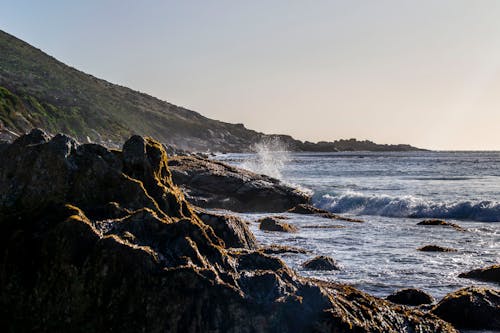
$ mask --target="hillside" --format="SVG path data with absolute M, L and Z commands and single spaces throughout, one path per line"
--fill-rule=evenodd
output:
M 77 138 L 82 142 L 91 141 L 113 146 L 121 144 L 125 138 L 133 134 L 153 136 L 165 143 L 184 149 L 192 150 L 233 151 L 246 151 L 254 144 L 263 140 L 276 137 L 292 150 L 303 151 L 370 150 L 415 150 L 416 148 L 406 145 L 378 145 L 369 141 L 341 140 L 333 142 L 305 143 L 286 135 L 266 135 L 246 128 L 241 124 L 231 124 L 207 118 L 198 113 L 172 104 L 140 92 L 99 79 L 68 66 L 26 43 L 0 30 L 0 133 L 2 138 L 8 139 L 25 132 L 34 127 L 40 127 L 52 133 L 65 132 Z

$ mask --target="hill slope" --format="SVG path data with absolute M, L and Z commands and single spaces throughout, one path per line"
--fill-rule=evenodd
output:
M 247 129 L 241 124 L 231 124 L 207 118 L 197 113 L 125 87 L 113 84 L 84 73 L 62 63 L 38 49 L 0 30 L 0 131 L 4 137 L 13 136 L 25 132 L 34 127 L 41 127 L 50 132 L 65 132 L 83 141 L 93 141 L 110 145 L 122 143 L 124 139 L 132 134 L 149 135 L 157 138 L 165 143 L 189 150 L 246 151 L 255 143 L 271 138 L 278 138 L 292 150 L 323 151 L 350 150 L 415 150 L 409 145 L 378 145 L 369 141 L 343 140 L 334 142 L 304 143 L 285 135 L 268 135 Z

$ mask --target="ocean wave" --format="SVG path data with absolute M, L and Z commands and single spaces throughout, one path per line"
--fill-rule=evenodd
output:
M 447 202 L 434 202 L 411 196 L 395 197 L 384 195 L 367 195 L 355 192 L 349 192 L 338 196 L 326 194 L 315 200 L 314 204 L 320 208 L 328 210 L 334 213 L 348 213 L 360 215 L 375 215 L 391 217 L 434 218 L 453 219 L 477 221 L 490 222 L 500 222 L 500 202 L 490 201 L 473 202 L 469 201 Z

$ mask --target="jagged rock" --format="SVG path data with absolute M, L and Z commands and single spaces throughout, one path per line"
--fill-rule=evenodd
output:
M 453 324 L 455 327 L 463 329 L 487 329 L 500 330 L 500 294 L 498 290 L 474 287 L 467 287 L 451 293 L 446 296 L 432 309 L 432 313 Z
M 424 220 L 418 223 L 417 224 L 417 225 L 430 226 L 440 226 L 451 227 L 459 231 L 465 231 L 467 230 L 463 228 L 457 224 L 444 221 L 445 220 L 433 219 L 427 219 L 429 220 Z
M 321 255 L 308 260 L 302 264 L 302 268 L 309 270 L 341 270 L 341 268 L 339 264 L 332 258 L 325 256 Z
M 308 253 L 308 251 L 302 248 L 295 247 L 282 245 L 273 244 L 273 245 L 261 247 L 260 249 L 263 253 L 270 254 L 276 254 L 291 253 L 304 254 Z
M 325 218 L 337 220 L 341 220 L 351 222 L 364 222 L 363 220 L 352 218 L 346 217 L 332 213 L 322 209 L 320 209 L 308 204 L 300 204 L 288 210 L 288 212 L 297 214 L 312 215 L 319 216 Z
M 444 247 L 436 245 L 426 245 L 417 249 L 418 251 L 427 252 L 457 252 L 457 250 L 456 249 Z
M 259 224 L 259 229 L 267 231 L 289 232 L 294 232 L 298 231 L 298 228 L 288 223 L 284 222 L 279 219 L 272 217 L 266 217 L 257 221 Z
M 468 278 L 486 281 L 500 283 L 500 265 L 494 265 L 487 267 L 473 270 L 468 272 L 459 274 L 459 277 L 464 278 Z
M 310 198 L 307 194 L 284 184 L 278 180 L 264 175 L 260 175 L 219 162 L 192 156 L 177 156 L 169 160 L 169 165 L 174 182 L 183 188 L 189 201 L 193 204 L 205 208 L 218 208 L 241 212 L 282 212 L 298 204 L 308 202 Z
M 403 289 L 399 290 L 388 296 L 386 299 L 394 303 L 406 305 L 416 306 L 426 304 L 431 304 L 435 301 L 433 297 L 423 291 L 418 289 L 409 288 L 407 289 Z
M 240 218 L 233 215 L 219 214 L 198 208 L 196 211 L 201 220 L 206 224 L 212 227 L 216 235 L 224 241 L 227 247 L 253 249 L 257 249 L 257 241 L 255 237 L 248 228 L 247 224 Z
M 237 333 L 270 332 L 456 332 L 451 326 L 434 316 L 398 307 L 349 287 L 312 281 L 298 276 L 279 259 L 255 251 L 229 249 L 211 226 L 201 220 L 171 180 L 165 152 L 162 146 L 152 139 L 133 137 L 125 145 L 123 151 L 112 151 L 96 145 L 78 145 L 73 139 L 60 135 L 50 139 L 46 138 L 34 144 L 24 144 L 36 138 L 22 137 L 3 149 L 0 166 L 0 326 L 4 332 L 98 332 L 102 331 L 137 332 L 233 332 Z

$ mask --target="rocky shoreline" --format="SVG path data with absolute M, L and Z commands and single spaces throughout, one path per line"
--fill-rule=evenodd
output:
M 0 245 L 0 325 L 8 332 L 30 331 L 51 332 L 55 331 L 192 332 L 456 332 L 455 327 L 496 328 L 499 300 L 498 291 L 481 289 L 457 291 L 463 301 L 456 304 L 457 296 L 450 295 L 429 309 L 404 306 L 371 296 L 352 287 L 301 277 L 272 254 L 288 250 L 283 247 L 262 249 L 243 220 L 231 215 L 212 212 L 194 205 L 239 210 L 265 211 L 269 202 L 279 202 L 274 211 L 283 211 L 308 202 L 308 197 L 256 174 L 243 174 L 224 165 L 191 158 L 169 160 L 163 146 L 153 139 L 133 136 L 124 145 L 122 150 L 111 150 L 95 144 L 80 144 L 65 135 L 47 136 L 43 131 L 34 130 L 9 144 L 0 144 L 0 225 L 2 229 Z M 451 300 L 453 309 L 459 308 L 472 317 L 464 323 L 459 311 L 447 310 Z M 188 195 L 188 201 L 176 183 L 176 178 Z M 250 204 L 249 200 L 260 194 L 262 198 Z M 230 201 L 222 200 L 224 190 Z M 201 173 L 203 180 L 192 180 Z

